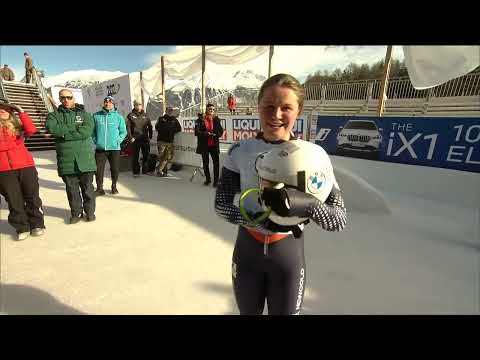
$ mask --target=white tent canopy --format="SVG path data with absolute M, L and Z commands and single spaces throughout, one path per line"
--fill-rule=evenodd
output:
M 196 47 L 188 48 L 174 54 L 164 56 L 164 75 L 170 79 L 185 79 L 201 72 L 202 70 L 202 47 Z M 256 58 L 269 51 L 269 46 L 206 46 L 206 60 L 221 65 L 236 65 L 248 62 Z M 161 80 L 161 61 L 142 72 L 142 89 L 150 96 L 155 96 L 163 92 Z
M 465 75 L 480 65 L 480 46 L 403 46 L 405 61 L 412 84 L 415 88 L 420 90 L 437 86 L 455 78 Z

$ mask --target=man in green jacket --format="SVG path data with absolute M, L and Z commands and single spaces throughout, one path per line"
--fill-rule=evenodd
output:
M 71 212 L 70 224 L 79 223 L 85 211 L 86 221 L 95 221 L 95 195 L 93 185 L 93 176 L 96 171 L 96 164 L 93 149 L 92 135 L 94 128 L 93 116 L 76 106 L 72 92 L 63 88 L 59 93 L 59 97 L 61 104 L 57 110 L 48 114 L 46 124 L 47 131 L 55 137 L 58 173 L 66 185 L 66 190 Z
M 117 112 L 114 104 L 115 100 L 111 95 L 104 98 L 104 104 L 102 109 L 93 115 L 95 127 L 92 135 L 92 139 L 96 146 L 95 157 L 97 166 L 96 179 L 97 188 L 95 192 L 98 197 L 106 194 L 103 188 L 104 169 L 107 158 L 110 164 L 110 168 L 112 183 L 111 189 L 113 195 L 118 194 L 117 183 L 119 175 L 120 163 L 120 145 L 127 134 L 125 119 Z

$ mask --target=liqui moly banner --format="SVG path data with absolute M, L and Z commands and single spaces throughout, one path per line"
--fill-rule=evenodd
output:
M 225 119 L 221 118 L 221 124 L 224 129 L 224 133 L 220 141 L 222 143 L 231 143 L 246 139 L 249 139 L 255 136 L 261 129 L 261 125 L 259 117 L 256 115 L 244 115 L 242 116 L 238 115 L 236 116 L 226 116 Z M 293 131 L 300 139 L 307 139 L 307 126 L 306 117 L 302 116 L 296 120 Z M 188 117 L 179 119 L 183 132 L 194 132 L 195 123 L 196 117 Z
M 227 118 L 227 122 L 233 127 L 231 132 L 232 136 L 227 139 L 227 142 L 235 142 L 246 139 L 249 139 L 255 136 L 261 129 L 261 124 L 260 119 L 256 116 L 235 116 Z M 294 126 L 293 131 L 296 136 L 301 139 L 306 139 L 306 121 L 304 117 L 302 117 L 297 119 Z
M 186 118 L 180 118 L 179 121 L 180 123 L 182 128 L 182 132 L 193 133 L 194 133 L 195 126 L 195 122 L 197 118 L 193 117 L 190 117 Z M 229 132 L 227 129 L 227 123 L 226 119 L 224 119 L 220 118 L 221 125 L 224 130 L 223 136 L 220 138 L 220 142 L 227 142 L 227 140 Z

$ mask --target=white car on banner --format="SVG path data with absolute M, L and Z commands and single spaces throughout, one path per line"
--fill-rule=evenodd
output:
M 378 157 L 380 150 L 382 139 L 381 131 L 384 129 L 379 129 L 374 121 L 368 120 L 349 120 L 344 127 L 340 127 L 337 139 L 336 154 L 340 155 L 347 152 L 360 152 L 370 154 L 374 157 Z

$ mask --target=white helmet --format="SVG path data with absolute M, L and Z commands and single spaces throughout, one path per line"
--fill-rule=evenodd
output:
M 328 155 L 323 148 L 318 145 L 302 140 L 291 140 L 283 143 L 279 146 L 269 151 L 258 156 L 255 165 L 259 177 L 260 187 L 262 190 L 264 186 L 262 179 L 267 181 L 277 188 L 281 188 L 282 184 L 288 187 L 293 187 L 299 190 L 312 195 L 318 199 L 323 203 L 328 197 L 335 181 L 332 164 Z M 289 226 L 298 224 L 304 222 L 307 218 L 293 217 L 282 217 L 272 211 L 269 218 L 277 224 Z M 262 202 L 262 206 L 266 211 L 266 207 Z

